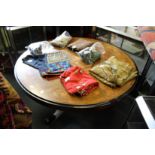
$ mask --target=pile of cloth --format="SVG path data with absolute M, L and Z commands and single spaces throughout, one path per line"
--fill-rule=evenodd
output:
M 85 72 L 81 68 L 77 66 L 71 67 L 67 54 L 63 51 L 57 50 L 52 47 L 52 45 L 61 48 L 67 47 L 78 54 L 84 63 L 89 64 L 93 64 L 101 58 L 102 54 L 106 53 L 102 43 L 98 42 L 95 42 L 91 40 L 83 39 L 78 39 L 70 43 L 72 39 L 71 35 L 66 31 L 65 31 L 50 42 L 43 42 L 39 44 L 41 45 L 35 43 L 30 45 L 26 48 L 32 53 L 24 58 L 23 57 L 23 62 L 39 70 L 42 77 L 56 75 L 60 75 L 60 80 L 66 89 L 68 93 L 77 95 L 84 96 L 88 94 L 99 86 L 99 84 L 92 76 L 93 76 L 102 82 L 112 87 L 123 86 L 127 82 L 137 76 L 137 71 L 129 64 L 125 62 L 118 60 L 114 55 L 107 60 L 100 64 L 93 67 L 90 71 L 91 76 Z M 50 51 L 49 53 L 46 51 Z
M 103 45 L 99 42 L 94 43 L 91 47 L 87 47 L 84 49 L 76 53 L 82 58 L 83 62 L 85 62 L 87 64 L 93 64 L 102 57 L 100 56 L 105 53 L 105 51 Z
M 100 64 L 95 66 L 90 70 L 90 74 L 105 84 L 106 84 L 112 87 L 123 86 L 125 83 L 134 78 L 137 76 L 137 71 L 129 64 L 125 62 L 118 60 L 114 55 L 107 60 Z
M 84 39 L 79 39 L 71 43 L 67 46 L 70 50 L 77 52 L 81 51 L 82 50 L 87 47 L 90 47 L 93 43 L 94 42 Z
M 66 70 L 71 66 L 68 58 L 67 54 L 66 54 L 62 51 L 58 51 L 50 53 L 49 53 L 37 56 L 38 57 L 31 55 L 27 55 L 24 59 L 23 57 L 23 61 L 24 63 L 29 65 L 39 70 L 40 73 L 42 77 L 54 75 L 59 75 Z
M 96 42 L 94 43 L 93 41 L 84 39 L 77 39 L 77 40 L 69 44 L 67 47 L 71 50 L 77 53 L 81 58 L 84 63 L 89 64 L 93 64 L 98 60 L 102 57 L 100 56 L 105 53 L 105 50 L 103 46 L 100 42 Z
M 60 79 L 63 85 L 67 91 L 68 93 L 80 96 L 83 96 L 88 95 L 88 94 L 99 86 L 99 83 L 92 77 L 84 71 L 79 67 L 77 66 L 75 66 L 70 68 L 60 75 Z
M 27 49 L 28 49 L 33 56 L 38 56 L 49 53 L 56 51 L 52 45 L 47 41 L 42 41 L 38 42 L 32 43 L 25 47 Z
M 71 41 L 72 37 L 69 33 L 70 32 L 65 31 L 60 35 L 58 36 L 50 42 L 53 46 L 59 47 L 62 48 L 66 47 L 69 43 Z
M 30 45 L 26 46 L 26 47 L 30 53 L 30 55 L 27 55 L 23 60 L 24 63 L 38 69 L 42 77 L 46 77 L 54 75 L 59 75 L 66 70 L 71 66 L 69 60 L 68 55 L 63 51 L 58 50 L 53 47 L 48 41 L 43 41 L 41 42 L 31 43 Z M 65 31 L 62 35 L 58 36 L 57 38 L 52 41 L 53 44 L 62 47 L 66 46 L 67 44 L 71 39 L 71 37 L 68 32 Z M 65 40 L 67 41 L 64 41 Z

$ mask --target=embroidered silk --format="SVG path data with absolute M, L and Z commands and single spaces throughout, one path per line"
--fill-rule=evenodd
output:
M 137 72 L 132 66 L 125 62 L 121 61 L 119 61 L 114 55 L 107 60 L 100 64 L 95 66 L 90 70 L 90 74 L 95 77 L 102 82 L 112 87 L 121 86 L 123 86 L 125 83 L 134 78 L 137 76 Z

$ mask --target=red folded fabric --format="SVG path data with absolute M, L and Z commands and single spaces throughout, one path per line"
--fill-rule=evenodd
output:
M 88 94 L 93 90 L 97 88 L 99 85 L 99 84 L 95 79 L 85 72 L 79 67 L 77 66 L 73 66 L 75 67 L 70 67 L 70 68 L 60 75 L 60 79 L 66 90 L 71 94 L 80 95 L 80 96 L 84 96 Z

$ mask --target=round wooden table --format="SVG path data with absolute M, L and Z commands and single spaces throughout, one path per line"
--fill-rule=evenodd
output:
M 130 91 L 134 88 L 136 82 L 136 78 L 128 82 L 123 86 L 122 87 L 112 88 L 104 84 L 99 81 L 99 88 L 96 89 L 86 96 L 81 97 L 68 94 L 68 93 L 60 82 L 59 77 L 55 78 L 47 79 L 42 78 L 38 70 L 34 68 L 23 63 L 22 58 L 23 58 L 29 54 L 30 54 L 28 50 L 20 56 L 15 65 L 14 72 L 17 81 L 24 90 L 30 95 L 46 104 L 51 105 L 59 106 L 63 108 L 63 107 L 76 108 L 91 108 L 101 106 L 105 106 L 111 101 L 117 99 Z M 103 54 L 101 59 L 94 64 L 94 65 L 98 64 L 104 60 L 105 60 L 111 56 L 115 55 L 118 59 L 126 62 L 133 66 L 136 70 L 137 69 L 135 64 L 131 58 L 120 49 L 107 43 L 94 39 L 86 38 L 85 39 L 95 42 L 97 41 L 102 43 L 105 49 L 106 53 L 107 54 Z M 87 72 L 94 66 L 85 64 L 77 54 L 67 48 L 62 48 L 64 49 L 55 48 L 61 50 L 62 50 L 67 53 L 70 59 L 71 65 L 75 66 L 79 66 L 81 67 Z M 78 38 L 73 38 L 73 41 L 77 39 L 80 39 Z

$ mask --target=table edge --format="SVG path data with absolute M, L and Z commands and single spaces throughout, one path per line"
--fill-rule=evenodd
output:
M 135 87 L 138 82 L 138 81 L 139 71 L 135 62 L 132 57 L 130 57 L 127 53 L 123 53 L 126 55 L 131 59 L 135 66 L 138 73 L 138 75 L 136 78 L 135 76 L 135 81 L 132 87 L 127 91 L 123 94 L 119 96 L 118 97 L 108 101 L 104 102 L 99 102 L 94 104 L 84 105 L 73 105 L 65 103 L 62 104 L 62 103 L 51 101 L 48 100 L 40 97 L 32 93 L 22 85 L 22 84 L 18 78 L 16 74 L 16 65 L 15 63 L 14 71 L 14 75 L 16 80 L 22 89 L 28 94 L 38 100 L 44 102 L 44 103 L 52 106 L 52 105 L 54 106 L 66 108 L 73 108 L 82 109 L 89 108 L 104 107 L 111 106 L 114 101 L 118 100 L 131 92 Z M 124 51 L 121 48 L 122 52 Z M 109 44 L 112 46 L 114 45 Z M 96 40 L 98 40 L 97 38 Z M 118 48 L 117 46 L 116 48 Z
M 135 87 L 137 83 L 138 79 L 138 77 L 136 77 L 134 85 L 125 93 L 121 95 L 116 98 L 113 99 L 106 102 L 100 102 L 95 104 L 83 105 L 73 105 L 65 103 L 61 104 L 63 103 L 60 103 L 52 101 L 47 100 L 40 97 L 32 93 L 22 85 L 22 84 L 18 78 L 16 74 L 15 69 L 14 70 L 14 75 L 17 82 L 24 91 L 29 95 L 33 97 L 38 100 L 43 102 L 49 106 L 51 105 L 64 108 L 70 108 L 83 109 L 100 107 L 104 107 L 111 106 L 114 101 L 118 100 L 131 92 Z

